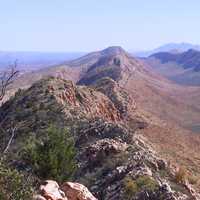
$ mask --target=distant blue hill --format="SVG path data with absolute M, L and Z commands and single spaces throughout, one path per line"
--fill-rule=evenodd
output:
M 149 51 L 133 52 L 134 55 L 138 57 L 147 57 L 153 54 L 160 52 L 172 52 L 177 53 L 175 52 L 179 53 L 187 51 L 190 49 L 198 50 L 199 52 L 200 48 L 200 45 L 196 45 L 188 43 L 170 43 L 163 45 L 155 49 Z

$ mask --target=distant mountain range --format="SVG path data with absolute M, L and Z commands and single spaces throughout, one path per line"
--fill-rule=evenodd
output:
M 59 64 L 63 62 L 77 58 L 85 54 L 82 52 L 31 52 L 27 51 L 23 52 L 0 51 L 0 69 L 4 69 L 11 65 L 17 60 L 19 69 L 22 70 L 28 71 L 33 70 L 37 70 L 48 66 L 55 65 Z
M 185 69 L 191 68 L 195 71 L 200 71 L 200 51 L 195 50 L 191 49 L 185 52 L 181 53 L 179 53 L 175 54 L 166 52 L 157 53 L 150 56 L 158 59 L 163 63 L 171 62 L 175 62 L 180 65 Z
M 164 52 L 179 53 L 189 50 L 189 49 L 200 50 L 200 45 L 196 45 L 188 43 L 169 43 L 164 45 L 163 45 L 155 49 L 147 51 L 136 52 L 134 53 L 133 54 L 138 57 L 147 57 L 153 54 L 160 52 Z
M 154 70 L 164 76 L 176 82 L 177 83 L 185 85 L 200 85 L 200 51 L 194 50 L 195 49 L 191 49 L 182 53 L 176 53 L 176 54 L 168 52 L 162 52 L 156 53 L 145 59 L 144 59 L 152 68 Z

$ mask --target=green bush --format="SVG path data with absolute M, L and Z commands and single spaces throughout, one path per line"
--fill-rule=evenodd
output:
M 153 191 L 157 189 L 159 188 L 157 187 L 159 187 L 157 182 L 155 180 L 148 176 L 143 176 L 139 177 L 137 180 L 136 178 L 136 182 L 137 186 L 141 189 L 144 189 L 149 191 Z
M 132 178 L 128 177 L 125 178 L 124 181 L 125 195 L 128 200 L 133 198 L 135 194 L 141 191 L 144 190 L 151 192 L 152 192 L 158 189 L 159 185 L 158 184 L 155 180 L 148 176 L 141 176 L 134 180 Z
M 32 192 L 31 183 L 29 183 L 27 178 L 14 169 L 12 169 L 6 165 L 3 161 L 0 161 L 0 199 L 3 200 L 25 200 L 32 199 Z
M 139 190 L 137 185 L 134 180 L 133 181 L 130 177 L 126 177 L 124 180 L 125 195 L 127 200 L 132 199 L 132 198 L 138 191 Z
M 60 182 L 65 181 L 73 177 L 76 169 L 76 163 L 75 159 L 76 153 L 74 146 L 74 142 L 72 138 L 66 129 L 61 129 L 54 126 L 49 126 L 51 127 L 47 129 L 45 137 L 41 140 L 30 140 L 26 147 L 24 149 L 21 157 L 31 165 L 34 172 L 39 178 L 44 179 L 53 179 Z

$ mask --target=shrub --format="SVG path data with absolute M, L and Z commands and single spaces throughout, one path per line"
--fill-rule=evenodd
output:
M 177 171 L 175 175 L 175 181 L 178 183 L 183 183 L 185 181 L 187 174 L 186 169 L 182 167 L 180 167 Z
M 194 185 L 198 183 L 199 178 L 196 176 L 192 175 L 188 175 L 187 178 L 190 184 Z
M 21 200 L 32 199 L 32 192 L 31 183 L 29 183 L 27 178 L 26 178 L 16 170 L 9 167 L 2 161 L 0 161 L 0 199 L 3 200 Z
M 137 186 L 141 189 L 144 189 L 149 191 L 153 191 L 157 189 L 159 188 L 157 187 L 159 187 L 157 182 L 155 180 L 148 176 L 143 176 L 139 177 L 137 180 L 136 178 L 136 182 Z
M 66 129 L 57 128 L 54 126 L 50 126 L 46 132 L 46 137 L 41 141 L 33 139 L 27 145 L 24 149 L 21 157 L 31 165 L 33 170 L 38 177 L 44 179 L 54 179 L 59 182 L 67 180 L 70 178 L 72 178 L 76 169 L 76 164 L 75 160 L 76 152 L 74 146 L 74 142 L 72 138 Z
M 133 181 L 130 177 L 126 177 L 124 180 L 124 184 L 126 199 L 128 200 L 132 198 L 138 191 L 138 187 L 134 180 Z
M 133 196 L 137 193 L 143 190 L 145 190 L 151 192 L 152 192 L 158 189 L 159 185 L 158 184 L 155 180 L 148 176 L 141 176 L 135 180 L 131 179 L 133 178 L 128 177 L 124 179 L 124 183 L 125 193 L 126 199 L 132 199 Z

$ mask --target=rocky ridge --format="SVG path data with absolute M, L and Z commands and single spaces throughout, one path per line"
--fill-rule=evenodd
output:
M 74 177 L 75 181 L 84 185 L 88 188 L 97 199 L 102 200 L 121 200 L 125 199 L 136 200 L 140 200 L 144 199 L 151 200 L 167 199 L 171 200 L 186 199 L 199 199 L 198 195 L 193 190 L 189 189 L 190 185 L 176 181 L 174 173 L 169 164 L 156 153 L 144 138 L 136 134 L 137 129 L 144 129 L 150 124 L 141 117 L 139 121 L 137 115 L 133 114 L 136 108 L 135 99 L 127 91 L 124 87 L 129 78 L 130 73 L 134 73 L 133 62 L 135 67 L 139 69 L 139 62 L 127 59 L 127 55 L 122 53 L 116 55 L 116 51 L 111 50 L 111 58 L 105 58 L 97 60 L 88 67 L 88 74 L 84 75 L 78 85 L 60 78 L 52 78 L 43 79 L 37 82 L 28 89 L 18 91 L 15 96 L 8 101 L 0 108 L 1 116 L 0 121 L 5 129 L 8 129 L 11 123 L 20 125 L 12 142 L 12 146 L 9 150 L 9 154 L 14 154 L 21 149 L 31 134 L 35 134 L 38 139 L 43 137 L 43 135 L 37 135 L 37 131 L 46 127 L 49 123 L 55 123 L 56 125 L 68 128 L 75 141 L 75 146 L 78 152 L 77 156 L 78 168 L 77 172 Z M 4 149 L 11 135 L 1 134 L 2 143 L 0 147 Z M 108 75 L 113 73 L 107 72 L 107 67 L 113 71 L 117 78 Z

